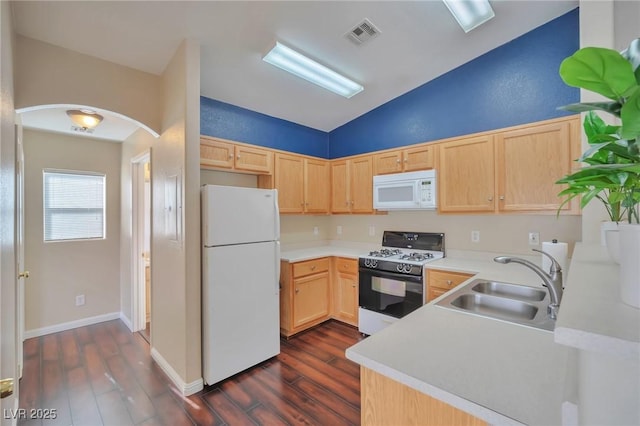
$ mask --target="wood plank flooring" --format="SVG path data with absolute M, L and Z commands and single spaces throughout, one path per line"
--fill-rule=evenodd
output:
M 131 333 L 120 319 L 26 340 L 24 344 L 25 359 L 23 377 L 20 383 L 20 407 L 26 409 L 56 409 L 56 419 L 21 419 L 19 425 L 74 425 L 78 426 L 111 425 L 300 425 L 356 425 L 360 423 L 360 387 L 358 366 L 345 358 L 344 350 L 361 339 L 357 329 L 335 321 L 329 321 L 288 340 L 281 340 L 281 355 L 188 397 L 182 397 L 151 357 L 148 343 L 137 333 Z

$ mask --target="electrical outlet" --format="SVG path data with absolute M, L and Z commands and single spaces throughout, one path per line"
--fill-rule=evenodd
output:
M 530 232 L 529 235 L 528 239 L 529 241 L 529 245 L 536 246 L 540 244 L 540 237 L 538 232 Z
M 343 230 L 341 225 L 338 225 L 336 229 L 336 234 L 338 235 L 342 235 Z
M 478 243 L 480 240 L 480 232 L 478 231 L 471 231 L 471 241 L 475 243 Z
M 316 225 L 313 229 L 313 233 L 315 236 L 319 235 L 319 229 Z
M 369 236 L 375 236 L 375 226 L 371 225 L 369 227 Z
M 77 295 L 75 299 L 75 305 L 77 306 L 81 306 L 85 304 L 85 296 L 81 294 L 82 295 Z

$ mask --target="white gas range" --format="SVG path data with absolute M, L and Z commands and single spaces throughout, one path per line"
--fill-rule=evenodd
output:
M 444 233 L 435 233 L 384 231 L 381 249 L 364 254 L 359 259 L 359 332 L 366 334 L 373 334 L 423 305 L 425 301 L 425 264 L 444 257 Z

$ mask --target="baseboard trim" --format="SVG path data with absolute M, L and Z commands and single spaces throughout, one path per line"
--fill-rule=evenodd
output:
M 119 317 L 131 332 L 134 332 L 132 324 L 128 317 L 122 312 L 120 312 Z
M 151 356 L 170 379 L 183 396 L 188 396 L 196 393 L 203 389 L 204 385 L 203 379 L 200 378 L 190 383 L 186 383 L 181 377 L 155 348 L 151 348 Z
M 111 312 L 113 313 L 104 314 L 95 316 L 49 326 L 25 331 L 24 336 L 25 339 L 32 338 L 68 330 L 80 327 L 121 318 L 121 312 Z

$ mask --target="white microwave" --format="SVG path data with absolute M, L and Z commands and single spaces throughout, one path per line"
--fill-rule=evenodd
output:
M 435 170 L 421 171 L 393 174 L 373 176 L 373 208 L 379 210 L 435 210 L 437 206 L 436 199 L 436 174 Z

